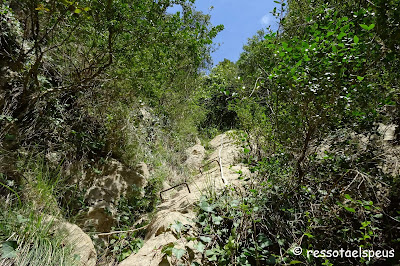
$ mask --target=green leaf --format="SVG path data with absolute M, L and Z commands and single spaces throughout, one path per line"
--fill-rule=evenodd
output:
M 274 243 L 271 240 L 264 235 L 259 235 L 257 238 L 258 243 L 261 248 L 265 248 L 272 245 Z
M 201 238 L 199 239 L 206 243 L 209 243 L 213 240 L 209 237 L 203 236 L 198 237 Z
M 213 206 L 211 206 L 208 202 L 204 201 L 201 201 L 199 205 L 199 207 L 203 210 L 207 212 L 213 212 Z
M 328 32 L 326 36 L 328 37 L 334 34 L 334 33 L 335 32 L 331 31 L 329 32 Z
M 314 237 L 311 233 L 307 232 L 303 234 L 309 238 L 314 238 Z
M 27 222 L 30 220 L 25 218 L 21 215 L 19 213 L 17 216 L 17 221 L 22 224 Z
M 82 12 L 82 10 L 78 8 L 76 8 L 74 12 L 74 13 L 78 14 Z
M 348 35 L 346 33 L 342 32 L 336 37 L 340 40 L 345 36 Z
M 348 194 L 346 194 L 344 195 L 346 199 L 351 200 L 352 200 L 351 196 Z
M 186 253 L 186 250 L 182 249 L 172 248 L 172 253 L 178 260 L 182 258 L 181 257 Z
M 162 247 L 161 252 L 168 255 L 169 256 L 173 255 L 172 254 L 172 250 L 174 246 L 174 243 L 170 243 L 168 244 L 163 246 L 163 249 Z
M 180 221 L 176 221 L 172 226 L 171 224 L 171 228 L 175 230 L 178 234 L 180 233 L 183 226 L 183 225 Z
M 353 39 L 355 44 L 357 44 L 359 42 L 359 38 L 356 34 Z
M 365 77 L 357 76 L 357 79 L 360 81 L 362 81 L 364 78 Z
M 362 227 L 361 229 L 365 228 L 371 224 L 371 222 L 369 221 L 365 221 L 361 223 Z
M 127 250 L 123 252 L 122 252 L 120 260 L 121 261 L 128 257 L 133 253 L 132 250 Z
M 294 260 L 289 263 L 290 264 L 297 264 L 302 263 L 304 262 Z
M 364 24 L 360 24 L 360 26 L 364 29 L 368 31 L 372 30 L 375 26 L 375 24 L 370 24 L 369 26 Z
M 216 249 L 211 249 L 213 250 L 206 250 L 205 254 L 207 257 L 209 261 L 216 261 L 217 259 L 216 254 L 217 256 L 218 252 Z
M 220 225 L 222 220 L 223 220 L 223 218 L 219 216 L 212 215 L 212 220 L 215 225 Z
M 355 209 L 350 207 L 344 207 L 346 210 L 350 212 L 355 213 Z
M 375 24 L 372 24 L 368 26 L 368 30 L 372 30 L 375 26 Z
M 206 247 L 202 242 L 199 242 L 193 246 L 201 253 L 204 253 L 205 247 Z
M 17 254 L 16 251 L 16 250 L 18 246 L 17 241 L 6 241 L 2 243 L 2 258 L 15 258 Z

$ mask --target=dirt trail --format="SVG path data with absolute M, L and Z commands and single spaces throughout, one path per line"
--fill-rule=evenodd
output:
M 178 191 L 171 191 L 170 195 L 165 198 L 163 203 L 158 207 L 158 211 L 148 227 L 144 245 L 137 253 L 130 256 L 119 264 L 123 266 L 139 265 L 142 266 L 165 265 L 171 265 L 170 257 L 166 257 L 161 251 L 163 246 L 174 243 L 176 248 L 186 249 L 191 255 L 192 260 L 195 261 L 199 254 L 196 254 L 197 250 L 193 248 L 194 243 L 183 238 L 176 237 L 180 235 L 170 226 L 178 221 L 186 228 L 195 235 L 195 224 L 193 221 L 195 214 L 193 208 L 196 204 L 202 195 L 212 190 L 217 192 L 227 185 L 240 185 L 240 172 L 245 175 L 249 175 L 249 170 L 243 165 L 239 164 L 233 165 L 240 152 L 240 147 L 235 142 L 228 132 L 215 137 L 210 143 L 213 152 L 204 165 L 204 169 L 210 169 L 194 176 L 193 181 L 189 183 L 190 193 L 185 186 L 181 186 Z

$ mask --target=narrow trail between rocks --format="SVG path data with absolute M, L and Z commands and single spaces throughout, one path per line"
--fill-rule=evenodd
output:
M 204 164 L 190 158 L 190 153 L 188 160 L 192 165 L 192 169 L 197 169 L 198 174 L 189 179 L 188 184 L 190 191 L 184 186 L 180 186 L 170 190 L 163 194 L 163 201 L 158 207 L 157 213 L 153 218 L 148 227 L 143 247 L 135 254 L 133 254 L 119 264 L 122 266 L 131 266 L 138 265 L 142 266 L 165 265 L 173 265 L 170 257 L 162 252 L 162 248 L 167 245 L 173 243 L 175 247 L 188 251 L 192 262 L 196 261 L 200 263 L 201 255 L 194 247 L 194 241 L 188 241 L 177 233 L 171 226 L 179 222 L 194 236 L 196 236 L 196 226 L 194 220 L 196 216 L 194 208 L 202 195 L 206 195 L 212 191 L 216 193 L 226 186 L 240 186 L 241 181 L 239 171 L 243 175 L 249 175 L 250 171 L 242 164 L 235 164 L 235 159 L 239 157 L 241 149 L 235 142 L 229 132 L 216 136 L 210 143 L 210 146 L 213 151 Z M 195 158 L 198 153 L 195 148 L 189 150 Z M 201 170 L 203 165 L 206 170 Z

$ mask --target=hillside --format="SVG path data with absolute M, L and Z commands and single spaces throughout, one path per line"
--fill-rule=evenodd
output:
M 197 11 L 194 0 L 82 0 L 4 0 L 0 6 L 0 265 L 290 265 L 400 265 L 400 82 L 400 0 L 280 0 L 271 14 L 279 23 L 278 28 L 265 27 L 249 38 L 236 62 L 227 59 L 212 65 L 212 52 L 219 47 L 214 38 L 224 29 L 224 25 L 211 25 L 211 15 Z

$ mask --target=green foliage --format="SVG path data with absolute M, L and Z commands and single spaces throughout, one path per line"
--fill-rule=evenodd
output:
M 241 136 L 244 161 L 249 167 L 254 176 L 246 179 L 248 184 L 240 191 L 230 187 L 218 195 L 212 195 L 200 201 L 198 218 L 201 234 L 210 238 L 203 257 L 204 263 L 252 265 L 305 263 L 313 265 L 352 264 L 368 263 L 364 258 L 315 258 L 303 255 L 293 256 L 292 247 L 301 246 L 303 250 L 343 249 L 398 249 L 398 234 L 391 231 L 399 222 L 396 217 L 398 200 L 391 195 L 398 195 L 398 178 L 384 173 L 381 169 L 385 159 L 379 155 L 388 152 L 381 142 L 372 140 L 377 134 L 377 123 L 398 123 L 397 113 L 398 73 L 393 67 L 398 65 L 399 46 L 393 45 L 392 37 L 398 34 L 397 24 L 398 1 L 335 1 L 301 0 L 297 1 L 282 1 L 281 10 L 272 12 L 280 19 L 279 31 L 265 34 L 262 30 L 249 41 L 239 60 L 234 66 L 234 75 L 229 68 L 216 67 L 213 73 L 219 72 L 224 87 L 231 86 L 237 94 L 224 105 L 224 110 L 233 110 L 237 116 L 237 127 L 243 131 Z M 394 264 L 397 258 L 373 258 L 370 263 Z M 329 149 L 323 156 L 318 150 L 328 144 Z M 356 139 L 368 135 L 368 141 L 364 142 Z M 233 76 L 240 76 L 240 86 Z
M 291 251 L 292 246 L 301 246 L 304 250 L 343 249 L 347 250 L 370 249 L 397 249 L 398 245 L 391 241 L 395 237 L 389 232 L 399 221 L 391 220 L 389 216 L 395 215 L 396 210 L 382 203 L 388 200 L 376 195 L 374 191 L 380 182 L 367 173 L 354 171 L 355 167 L 360 170 L 365 166 L 374 164 L 373 158 L 368 159 L 363 153 L 355 155 L 361 160 L 350 164 L 347 160 L 347 166 L 337 160 L 328 163 L 329 159 L 314 159 L 313 163 L 316 167 L 307 176 L 307 183 L 302 186 L 293 185 L 292 176 L 295 170 L 290 168 L 285 157 L 278 157 L 258 162 L 253 170 L 256 174 L 241 191 L 228 188 L 217 197 L 203 198 L 199 202 L 198 224 L 201 229 L 198 241 L 207 244 L 203 262 L 215 262 L 219 265 L 230 265 L 234 264 L 249 265 L 291 264 L 302 263 L 317 265 L 328 263 L 324 259 L 304 256 L 295 256 Z M 353 264 L 366 263 L 363 258 L 329 258 L 329 262 Z M 386 260 L 387 264 L 394 263 L 395 258 L 371 258 L 372 263 L 378 263 Z M 392 183 L 393 179 L 380 173 L 381 180 Z M 355 148 L 346 152 L 354 154 Z M 385 212 L 389 215 L 385 219 Z M 386 187 L 379 190 L 384 191 Z
M 183 150 L 194 143 L 198 127 L 204 115 L 198 103 L 199 95 L 197 89 L 200 72 L 211 64 L 210 53 L 213 46 L 212 41 L 224 26 L 211 26 L 210 17 L 195 10 L 193 0 L 155 1 L 148 0 L 84 1 L 51 0 L 19 1 L 10 0 L 0 3 L 0 110 L 0 160 L 0 169 L 5 171 L 0 178 L 0 196 L 12 194 L 23 204 L 31 201 L 35 210 L 66 216 L 71 219 L 77 219 L 76 215 L 88 208 L 84 200 L 87 187 L 80 187 L 62 178 L 62 173 L 72 165 L 93 168 L 93 172 L 102 175 L 97 169 L 110 156 L 128 166 L 136 166 L 138 162 L 146 162 L 153 170 L 154 177 L 142 192 L 135 188 L 119 202 L 117 219 L 119 228 L 126 230 L 143 214 L 151 213 L 155 209 L 161 184 L 169 175 L 185 173 Z M 108 253 L 121 260 L 141 247 L 141 234 L 118 240 L 118 249 Z M 27 157 L 35 153 L 46 154 L 35 165 L 33 157 L 27 160 L 25 166 L 20 166 L 18 156 L 25 151 Z M 168 8 L 179 4 L 184 11 L 171 14 Z M 48 155 L 56 154 L 55 163 Z M 149 113 L 149 117 L 144 115 L 142 111 Z
M 175 244 L 174 243 L 170 243 L 168 244 L 163 246 L 162 250 L 160 251 L 170 257 L 174 257 L 174 261 L 178 261 L 188 252 L 184 249 L 175 248 Z
M 45 216 L 34 211 L 34 206 L 27 204 L 23 206 L 15 205 L 12 203 L 2 201 L 0 213 L 0 264 L 5 265 L 15 264 L 20 265 L 37 265 L 54 264 L 79 265 L 79 261 L 75 257 L 70 246 L 65 244 L 65 237 L 62 233 L 56 232 L 52 229 L 52 222 L 45 220 Z
M 17 241 L 6 241 L 2 243 L 2 258 L 15 258 L 17 255 L 16 250 L 18 246 Z
M 103 158 L 112 157 L 131 167 L 144 160 L 153 170 L 153 177 L 143 191 L 135 187 L 118 203 L 118 229 L 127 230 L 142 216 L 155 211 L 161 184 L 171 175 L 186 175 L 183 151 L 193 143 L 198 131 L 209 137 L 221 131 L 238 127 L 245 160 L 255 177 L 247 178 L 244 190 L 227 189 L 223 194 L 202 198 L 199 204 L 198 223 L 201 229 L 195 246 L 203 254 L 203 262 L 222 265 L 299 264 L 365 263 L 364 259 L 327 259 L 293 255 L 292 248 L 299 245 L 305 250 L 331 248 L 399 249 L 398 220 L 399 178 L 387 175 L 381 168 L 381 149 L 378 142 L 368 142 L 367 146 L 342 135 L 363 134 L 371 139 L 376 133 L 377 122 L 400 123 L 399 78 L 399 0 L 343 1 L 302 0 L 275 1 L 282 6 L 272 12 L 280 21 L 278 32 L 260 31 L 250 39 L 237 63 L 223 60 L 206 76 L 200 72 L 209 66 L 213 39 L 224 27 L 211 25 L 209 16 L 196 11 L 192 0 L 114 0 L 74 1 L 62 0 L 2 1 L 0 9 L 0 134 L 1 158 L 0 193 L 20 203 L 0 213 L 1 259 L 24 265 L 39 265 L 38 258 L 50 256 L 54 263 L 70 265 L 75 263 L 55 239 L 49 239 L 49 230 L 35 228 L 36 213 L 73 216 L 86 206 L 84 200 L 85 188 L 65 183 L 61 174 L 64 166 L 81 161 L 98 175 Z M 121 261 L 142 246 L 143 231 L 112 237 L 113 250 L 104 251 Z M 185 257 L 187 252 L 171 244 L 161 250 L 177 261 Z M 329 137 L 333 139 L 324 155 L 312 150 Z M 56 152 L 60 158 L 54 163 L 51 158 L 28 156 L 38 151 L 41 155 Z M 178 236 L 185 234 L 181 224 L 177 223 L 172 226 Z M 180 5 L 183 11 L 171 14 L 166 11 L 173 5 Z M 23 208 L 24 204 L 33 210 L 33 215 Z M 393 262 L 376 259 L 372 263 Z M 26 159 L 17 158 L 21 154 L 27 154 Z
M 226 59 L 212 69 L 211 73 L 203 78 L 202 85 L 202 97 L 200 101 L 206 111 L 206 116 L 202 123 L 200 126 L 204 131 L 208 130 L 209 131 L 214 128 L 222 131 L 231 129 L 236 126 L 237 120 L 237 115 L 235 111 L 230 108 L 230 103 L 236 96 L 241 83 L 240 78 L 237 73 L 237 68 L 235 64 Z
M 121 262 L 132 254 L 138 252 L 139 250 L 143 245 L 143 240 L 135 235 L 135 234 L 130 235 L 124 234 L 120 234 L 117 236 L 113 236 L 111 240 L 110 239 L 109 244 L 112 248 L 111 249 L 108 253 L 104 253 L 108 256 L 111 256 L 117 259 L 117 261 Z
M 118 207 L 118 213 L 119 217 L 117 217 L 118 223 L 119 228 L 124 228 L 131 225 L 132 223 L 140 218 L 140 216 L 146 213 L 150 213 L 154 211 L 157 205 L 159 198 L 159 193 L 161 189 L 162 185 L 162 179 L 154 178 L 149 180 L 146 186 L 143 191 L 132 184 L 132 189 L 127 197 L 124 197 L 120 199 Z
M 8 1 L 1 4 L 2 43 L 8 43 L 2 49 L 2 79 L 8 80 L 2 84 L 0 108 L 6 112 L 1 114 L 1 140 L 7 140 L 5 136 L 16 135 L 13 145 L 24 146 L 37 144 L 49 149 L 62 151 L 69 160 L 104 157 L 115 151 L 119 141 L 126 142 L 123 131 L 126 126 L 118 119 L 129 120 L 129 114 L 122 118 L 117 112 L 130 113 L 134 102 L 145 102 L 156 110 L 158 116 L 175 129 L 185 128 L 177 134 L 185 134 L 196 130 L 198 110 L 194 101 L 194 85 L 200 69 L 209 65 L 212 40 L 224 26 L 211 27 L 210 17 L 194 10 L 192 1 L 143 1 L 120 0 L 116 1 L 84 1 L 79 3 L 70 1 Z M 168 14 L 166 9 L 175 4 L 183 6 L 183 13 Z M 25 14 L 27 20 L 35 22 L 30 26 L 19 14 Z M 190 99 L 191 104 L 179 104 Z M 116 116 L 112 121 L 107 118 Z
M 245 86 L 250 88 L 239 93 L 237 101 L 231 105 L 239 116 L 240 126 L 250 135 L 249 140 L 258 157 L 283 151 L 297 156 L 296 171 L 300 182 L 307 167 L 305 161 L 310 145 L 314 140 L 322 138 L 334 128 L 351 125 L 358 130 L 371 127 L 376 120 L 377 110 L 389 98 L 394 100 L 392 92 L 396 86 L 397 74 L 390 69 L 397 61 L 391 52 L 386 51 L 383 43 L 376 40 L 377 34 L 375 30 L 379 17 L 374 10 L 378 6 L 353 6 L 346 4 L 341 6 L 337 3 L 321 3 L 315 0 L 313 6 L 306 4 L 310 1 L 289 2 L 287 14 L 281 22 L 282 32 L 271 32 L 261 38 L 262 31 L 250 40 L 237 64 Z M 282 6 L 284 12 L 287 6 Z

